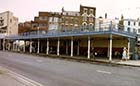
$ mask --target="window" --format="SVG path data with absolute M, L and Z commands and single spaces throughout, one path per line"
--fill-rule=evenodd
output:
M 84 22 L 82 25 L 82 29 L 85 30 L 87 29 L 87 23 Z
M 64 15 L 66 15 L 66 12 L 61 13 Z
M 12 19 L 10 19 L 10 23 L 12 23 Z
M 79 22 L 79 21 L 76 17 L 74 20 L 75 25 L 76 24 L 80 23 Z
M 65 14 L 68 15 L 68 13 Z
M 128 26 L 127 31 L 130 32 L 130 28 Z
M 48 25 L 44 24 L 39 24 L 40 29 L 41 28 L 44 28 Z
M 90 9 L 90 14 L 93 14 L 93 9 Z
M 140 33 L 140 29 L 138 29 L 138 33 Z
M 49 22 L 52 22 L 52 17 L 49 17 Z
M 62 18 L 61 19 L 60 17 L 59 22 L 62 22 Z
M 54 22 L 54 17 L 52 17 L 52 22 Z
M 83 21 L 87 21 L 87 15 L 84 15 L 83 17 Z
M 4 20 L 0 20 L 0 26 L 3 26 L 4 24 Z
M 75 16 L 80 16 L 80 14 L 78 13 L 76 13 Z
M 136 24 L 136 22 L 134 22 L 134 27 Z
M 128 21 L 128 25 L 130 25 L 130 21 Z
M 140 23 L 139 21 L 139 25 L 140 27 Z
M 43 16 L 41 16 L 40 15 L 39 20 L 47 20 L 47 17 Z
M 39 25 L 37 24 L 32 24 L 32 27 L 35 28 Z
M 93 24 L 89 24 L 90 31 L 91 30 L 93 29 Z
M 134 27 L 133 32 L 136 33 L 136 29 Z
M 65 18 L 63 16 L 61 20 L 63 22 L 65 22 Z
M 84 8 L 83 13 L 87 13 L 87 8 Z
M 83 28 L 86 29 L 86 24 L 83 24 Z
M 93 17 L 91 15 L 89 18 L 89 22 L 93 22 Z

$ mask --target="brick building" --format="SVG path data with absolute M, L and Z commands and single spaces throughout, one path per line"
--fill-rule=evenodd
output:
M 36 16 L 34 17 L 34 21 L 31 22 L 31 29 L 34 30 L 42 30 L 47 32 L 50 31 L 54 30 L 55 31 L 59 31 L 63 32 L 68 31 L 72 31 L 74 29 L 78 30 L 79 29 L 82 27 L 83 27 L 85 31 L 87 29 L 85 28 L 91 27 L 89 28 L 94 29 L 95 25 L 96 7 L 95 9 L 95 7 L 91 7 L 85 6 L 80 5 L 80 11 L 66 11 L 63 6 L 62 11 L 63 12 L 39 12 L 38 16 Z M 22 26 L 21 24 L 19 28 L 23 27 Z M 24 30 L 23 31 L 24 33 Z
M 67 11 L 63 9 L 65 8 L 62 8 L 61 18 L 60 23 L 61 30 L 63 31 L 67 30 L 65 31 L 72 31 L 72 28 L 79 28 L 80 27 L 80 23 L 79 18 L 80 20 L 80 15 L 78 11 Z
M 85 6 L 80 5 L 80 18 L 81 16 L 80 21 L 80 25 L 82 25 L 85 31 L 88 27 L 89 27 L 93 29 L 94 29 L 95 25 L 96 12 L 96 8 L 95 7 L 91 7 Z
M 30 32 L 33 31 L 32 28 L 32 22 L 31 21 L 27 21 L 23 23 L 19 23 L 18 26 L 18 33 Z
M 49 12 L 48 21 L 48 30 L 51 31 L 58 31 L 60 27 L 58 26 L 60 25 L 61 13 L 57 12 Z

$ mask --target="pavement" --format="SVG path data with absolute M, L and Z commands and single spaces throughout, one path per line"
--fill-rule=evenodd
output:
M 117 64 L 124 65 L 133 66 L 140 67 L 140 60 L 131 60 L 127 61 L 124 61 L 116 62 Z
M 83 57 L 73 56 L 73 57 L 65 55 L 61 55 L 59 56 L 52 54 L 51 55 L 47 55 L 48 57 L 53 58 L 65 59 L 78 61 L 79 62 L 85 62 L 89 63 L 87 62 L 92 63 L 97 63 L 95 62 L 100 63 L 107 63 L 107 64 L 111 62 L 109 61 L 108 58 L 103 57 L 105 58 L 97 58 L 96 60 L 92 59 L 88 59 Z M 132 60 L 122 61 L 119 59 L 112 59 L 114 60 L 110 63 L 117 65 L 121 65 L 124 66 L 122 65 L 126 66 L 139 67 L 140 67 L 140 59 L 138 60 Z M 46 57 L 46 54 L 41 53 L 39 54 L 31 53 L 33 54 L 27 53 L 26 54 L 38 56 L 42 56 Z M 23 54 L 25 54 L 24 52 Z
M 123 61 L 119 59 L 113 59 L 111 63 L 116 65 L 129 66 L 136 67 L 140 67 L 140 59 L 138 60 L 131 60 Z M 89 62 L 93 63 L 91 62 L 103 63 L 107 63 L 108 64 L 109 63 L 110 65 L 110 60 L 109 62 L 108 58 L 103 57 L 105 58 L 96 58 L 96 60 L 92 59 L 83 58 L 77 57 L 73 57 L 74 60 L 75 59 L 83 61 L 85 60 L 85 61 Z M 72 58 L 72 57 L 68 57 L 71 58 Z M 65 55 L 64 57 L 66 57 Z M 62 57 L 63 57 L 63 56 L 62 55 Z
M 0 86 L 26 86 L 26 85 L 22 83 L 17 79 L 10 75 L 8 71 L 7 71 L 2 67 L 0 67 Z
M 72 57 L 64 55 L 59 56 L 59 57 L 56 55 L 48 55 L 51 57 L 61 58 L 65 59 L 76 60 L 80 62 L 85 62 L 89 63 L 87 62 L 92 63 L 97 63 L 95 62 L 100 63 L 106 63 L 104 64 L 108 63 L 107 64 L 109 63 L 110 65 L 110 60 L 109 62 L 108 58 L 103 57 L 105 58 L 96 58 L 96 60 L 92 59 L 82 58 L 84 57 L 78 57 L 76 56 Z M 115 65 L 129 66 L 136 67 L 140 67 L 140 59 L 138 60 L 131 60 L 123 61 L 119 59 L 113 59 L 113 61 L 111 63 Z M 46 56 L 46 54 L 39 54 L 39 56 Z M 35 55 L 37 55 L 36 53 Z

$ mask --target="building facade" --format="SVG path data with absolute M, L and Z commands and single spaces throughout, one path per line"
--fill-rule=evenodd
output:
M 140 33 L 140 20 L 138 19 L 124 19 L 124 31 L 131 32 L 137 32 L 135 33 L 139 35 Z
M 60 27 L 62 32 L 67 31 L 71 31 L 75 28 L 79 28 L 80 27 L 80 23 L 79 18 L 80 20 L 80 15 L 78 11 L 66 11 L 63 7 L 62 10 L 60 22 Z
M 59 27 L 60 17 L 61 19 L 61 13 L 57 12 L 49 12 L 48 23 L 49 23 L 48 26 L 48 30 L 51 31 L 58 31 Z
M 135 48 L 135 53 L 137 53 L 140 57 L 140 19 L 124 19 L 124 31 L 131 32 L 132 32 L 136 33 L 136 37 Z
M 0 34 L 7 36 L 12 35 L 17 35 L 18 33 L 18 18 L 14 16 L 13 17 L 13 13 L 9 11 L 4 12 L 0 13 Z
M 109 29 L 110 27 L 110 25 L 113 29 L 118 30 L 119 30 L 119 25 L 118 27 L 119 23 L 119 19 L 115 18 L 116 19 L 112 19 L 104 18 L 100 16 L 99 18 L 96 18 L 95 23 L 95 31 L 104 31 Z
M 34 18 L 34 24 L 33 22 L 34 25 L 32 26 L 36 26 L 38 23 L 39 30 L 43 30 L 48 31 L 48 23 L 49 17 L 48 19 L 49 13 L 47 12 L 39 12 L 39 15 L 38 16 Z
M 19 23 L 18 26 L 18 33 L 21 34 L 19 33 L 29 32 L 33 31 L 32 26 L 32 22 L 31 21 L 27 21 L 23 23 Z
M 91 7 L 85 6 L 80 5 L 80 18 L 81 16 L 80 21 L 80 26 L 81 24 L 85 31 L 86 29 L 88 32 L 87 28 L 89 27 L 94 30 L 95 24 L 96 12 L 96 8 L 95 7 Z
M 13 15 L 13 13 L 9 11 L 4 12 L 0 13 L 0 49 L 2 49 L 3 48 L 3 51 L 5 48 L 2 47 L 5 47 L 5 46 L 2 45 L 5 45 L 7 41 L 4 41 L 5 40 L 4 38 L 5 38 L 5 36 L 10 36 L 10 35 L 18 35 L 18 18 Z M 9 44 L 6 45 L 6 48 Z
M 34 16 L 34 21 L 32 23 L 32 27 L 34 27 L 39 26 L 39 30 L 44 30 L 48 32 L 48 31 L 55 30 L 63 32 L 68 31 L 72 31 L 74 29 L 78 29 L 82 27 L 84 28 L 84 26 L 86 31 L 86 28 L 91 27 L 93 30 L 95 26 L 96 9 L 95 7 L 91 7 L 85 6 L 80 5 L 80 11 L 66 11 L 63 6 L 62 11 L 63 12 L 39 12 L 39 15 L 35 17 Z

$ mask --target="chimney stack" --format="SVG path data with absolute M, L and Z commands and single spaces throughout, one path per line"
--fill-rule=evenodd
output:
M 107 13 L 105 13 L 105 19 L 107 19 Z

